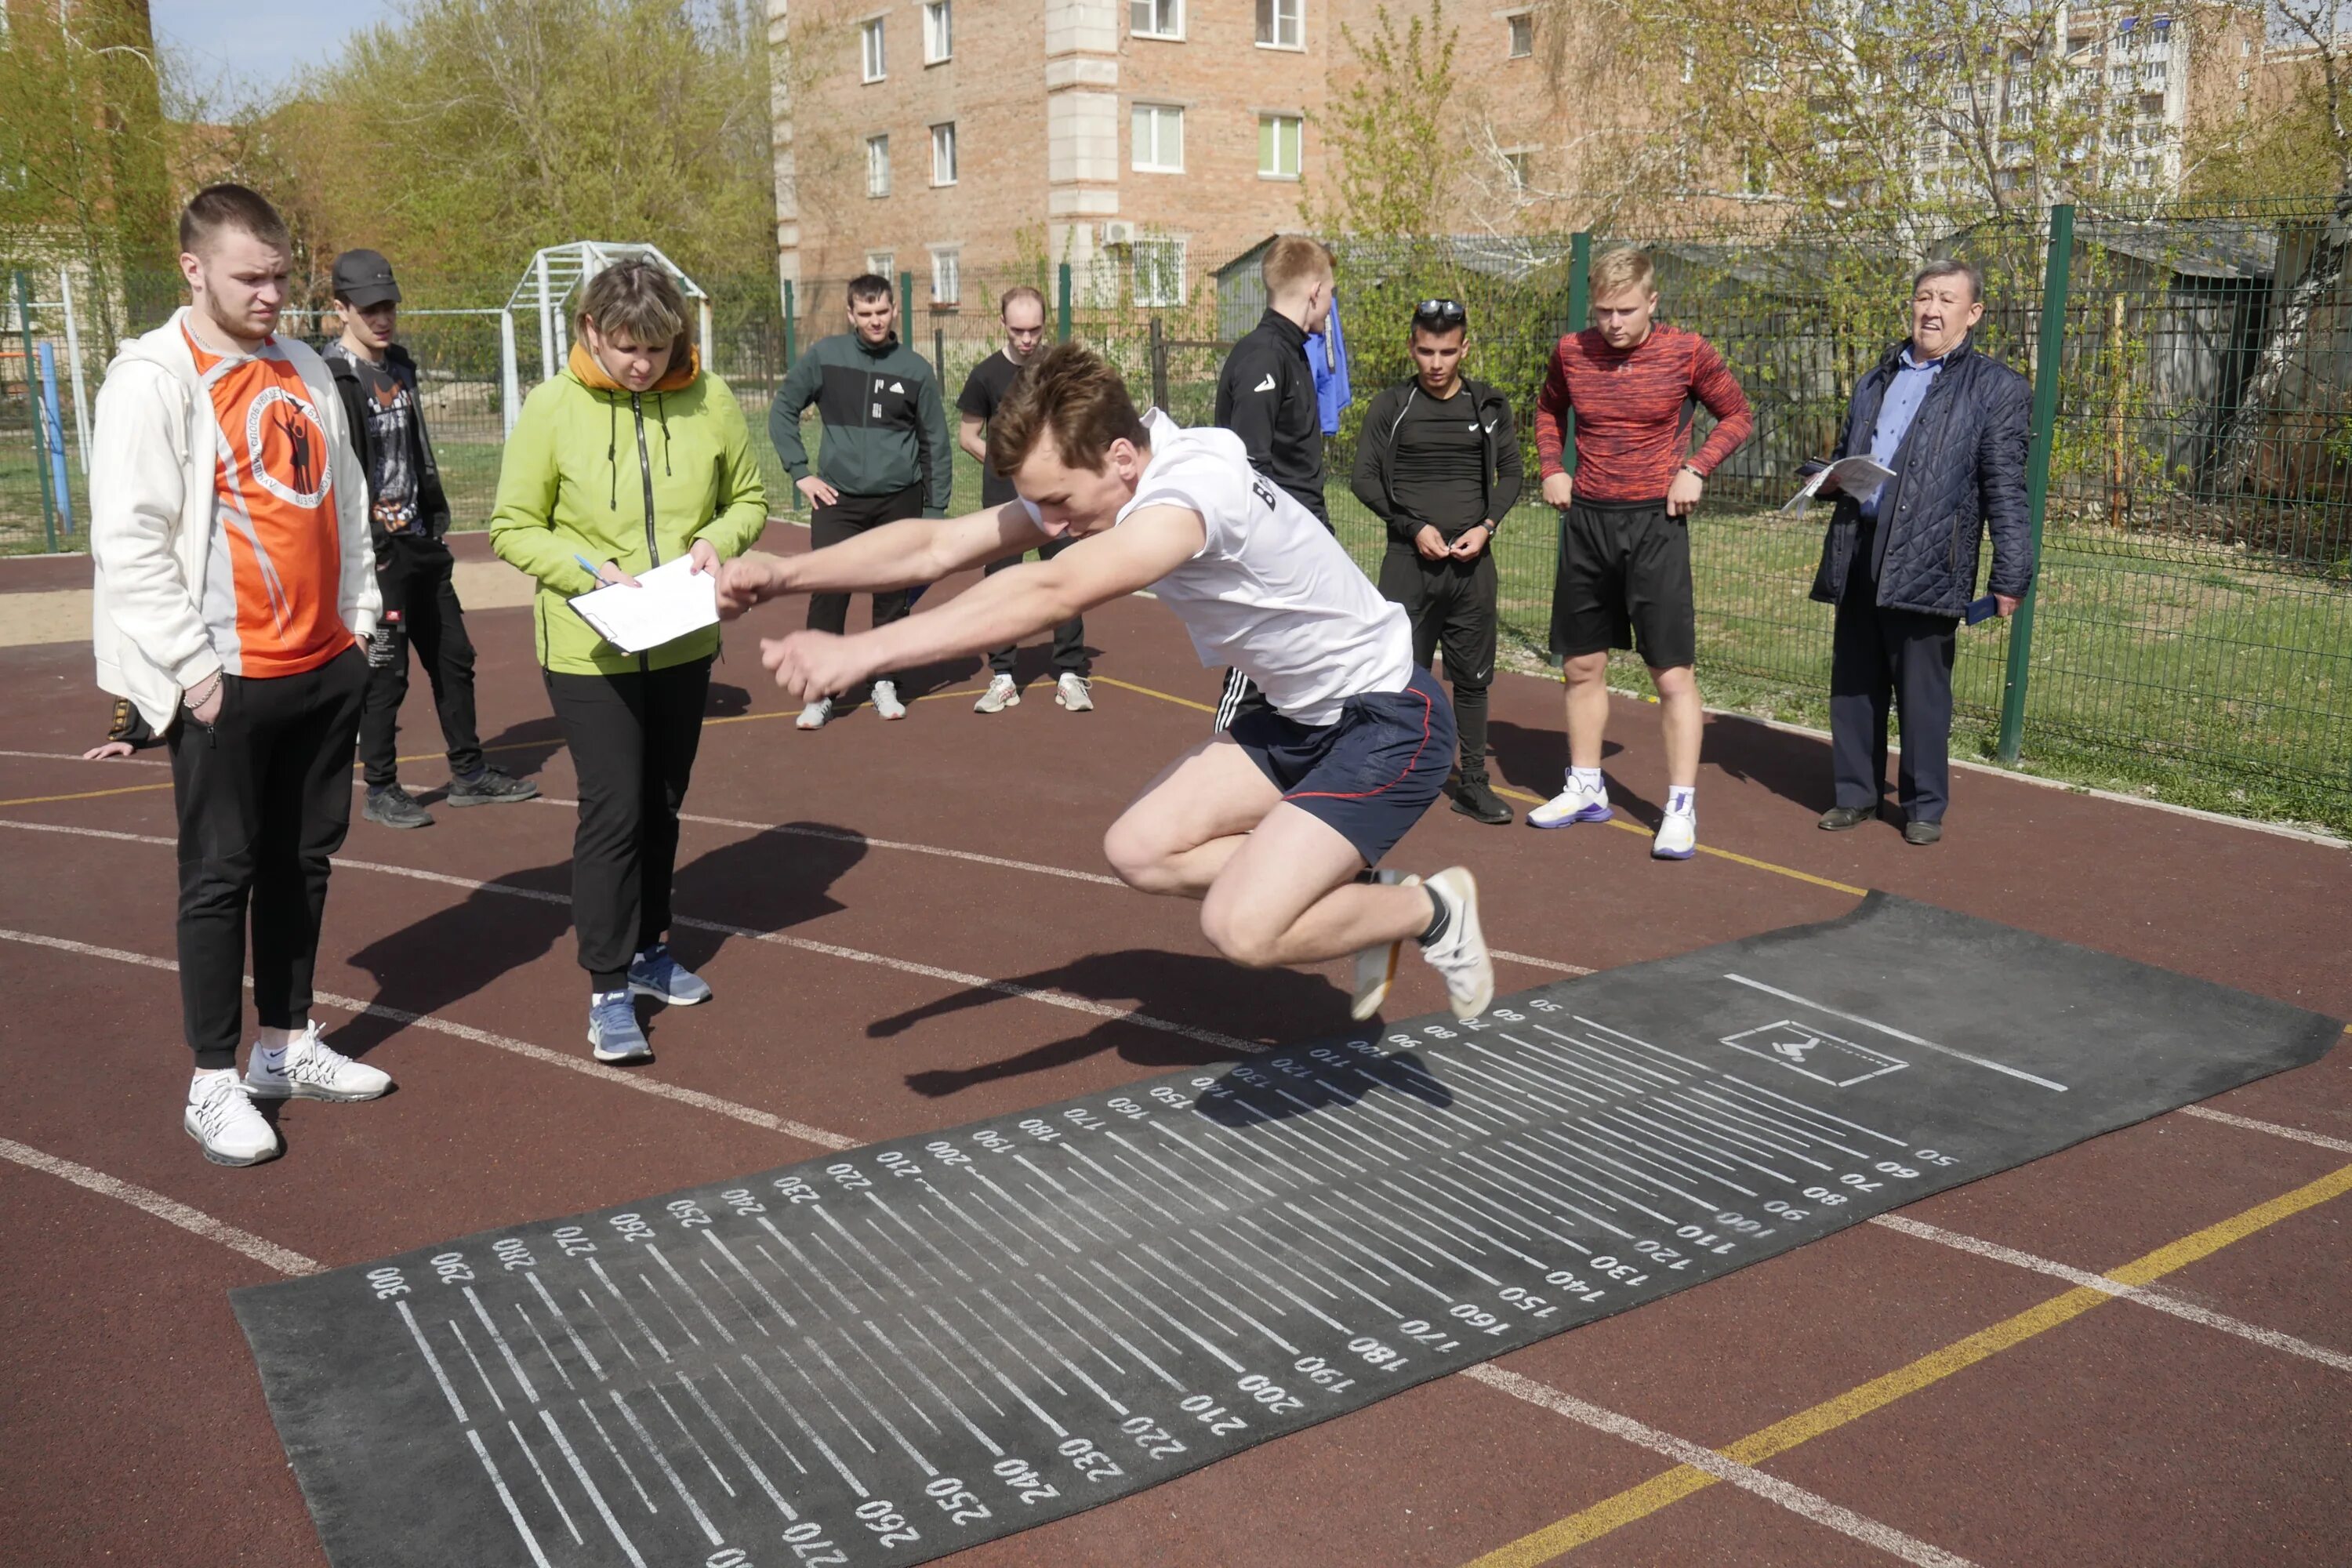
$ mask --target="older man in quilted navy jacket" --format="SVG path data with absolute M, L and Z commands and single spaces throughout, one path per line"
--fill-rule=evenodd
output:
M 1835 606 L 1831 704 L 1836 805 L 1819 820 L 1823 830 L 1848 830 L 1875 816 L 1885 789 L 1890 698 L 1899 716 L 1902 736 L 1898 799 L 1909 844 L 1937 843 L 1948 798 L 1948 738 L 1957 629 L 1974 595 L 1981 542 L 1989 526 L 1994 552 L 1988 587 L 2000 615 L 2010 615 L 2028 590 L 2034 569 L 2024 482 L 2031 391 L 2025 377 L 1977 351 L 1969 335 L 1984 312 L 1981 275 L 1966 262 L 1939 259 L 1922 268 L 1914 281 L 1911 335 L 1857 384 L 1833 458 L 1867 453 L 1895 475 L 1866 493 L 1839 497 L 1811 596 Z

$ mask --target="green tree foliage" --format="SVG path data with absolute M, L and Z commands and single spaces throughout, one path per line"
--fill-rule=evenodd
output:
M 537 247 L 581 238 L 652 241 L 691 273 L 752 275 L 772 268 L 774 255 L 768 46 L 757 5 L 740 0 L 404 0 L 394 20 L 361 34 L 268 121 L 271 154 L 285 167 L 300 222 L 321 250 L 367 245 L 394 256 L 405 273 L 455 279 L 509 275 Z
M 1445 219 L 1448 202 L 1470 154 L 1456 114 L 1454 58 L 1458 30 L 1445 22 L 1441 0 L 1430 0 L 1426 15 L 1412 15 L 1401 28 L 1385 4 L 1377 8 L 1369 35 L 1342 24 L 1342 39 L 1354 62 L 1346 82 L 1329 96 L 1318 127 L 1326 166 L 1333 171 L 1322 194 L 1302 203 L 1302 217 L 1314 229 L 1371 237 L 1426 235 Z

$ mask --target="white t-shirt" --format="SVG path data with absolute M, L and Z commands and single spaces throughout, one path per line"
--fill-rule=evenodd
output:
M 1413 672 L 1410 624 L 1402 607 L 1384 599 L 1325 526 L 1292 498 L 1250 467 L 1241 437 L 1223 428 L 1182 429 L 1156 409 L 1147 418 L 1152 454 L 1134 497 L 1118 513 L 1118 522 L 1148 507 L 1171 504 L 1195 512 L 1202 519 L 1207 541 L 1198 554 L 1154 584 L 1154 592 L 1183 621 L 1204 667 L 1234 666 L 1256 682 L 1277 711 L 1300 723 L 1320 727 L 1338 721 L 1344 700 L 1358 695 L 1402 691 Z

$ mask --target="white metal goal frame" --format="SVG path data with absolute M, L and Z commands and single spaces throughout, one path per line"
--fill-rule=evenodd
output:
M 711 310 L 709 294 L 656 247 L 648 243 L 582 240 L 538 250 L 499 313 L 502 378 L 501 409 L 504 433 L 510 436 L 519 413 L 521 393 L 515 322 L 517 312 L 537 313 L 542 380 L 551 379 L 570 351 L 569 304 L 577 290 L 598 273 L 623 260 L 648 259 L 669 274 L 697 309 L 698 346 L 704 365 L 709 367 L 711 353 Z

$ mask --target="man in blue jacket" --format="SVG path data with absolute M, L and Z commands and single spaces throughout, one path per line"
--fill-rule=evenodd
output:
M 1968 336 L 1984 312 L 1981 275 L 1967 262 L 1937 259 L 1916 274 L 1911 303 L 1912 332 L 1857 384 L 1833 458 L 1867 453 L 1895 476 L 1863 494 L 1839 496 L 1811 596 L 1835 606 L 1831 700 L 1835 804 L 1819 821 L 1823 830 L 1849 830 L 1876 815 L 1885 787 L 1890 699 L 1903 734 L 1898 799 L 1907 843 L 1937 843 L 1948 798 L 1948 745 L 1957 629 L 1974 595 L 1980 543 L 1989 525 L 1994 551 L 1989 586 L 1998 615 L 2011 614 L 2031 585 L 2034 570 L 2025 488 L 2031 389 L 2024 376 L 1977 352 Z

